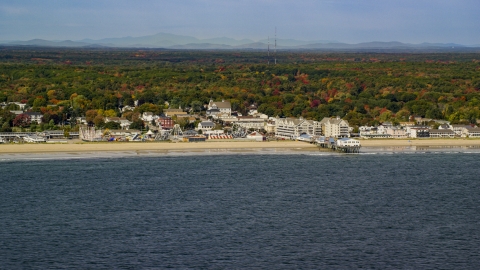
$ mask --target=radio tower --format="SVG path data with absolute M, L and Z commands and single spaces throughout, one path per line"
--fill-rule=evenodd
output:
M 276 53 L 277 39 L 277 35 L 276 26 L 275 28 L 275 42 L 274 49 L 275 47 L 274 51 L 275 61 L 275 65 L 277 64 Z
M 269 51 L 270 53 L 270 48 L 269 37 L 268 35 L 268 39 L 267 54 L 267 63 L 269 66 L 270 57 L 269 59 L 270 56 Z

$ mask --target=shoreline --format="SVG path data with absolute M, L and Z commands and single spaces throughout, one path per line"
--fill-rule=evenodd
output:
M 76 143 L 40 144 L 0 144 L 0 155 L 11 154 L 42 154 L 65 153 L 82 153 L 121 152 L 154 153 L 167 153 L 171 152 L 182 153 L 220 152 L 243 153 L 260 150 L 267 150 L 283 152 L 290 151 L 315 151 L 319 149 L 316 145 L 298 141 L 271 141 L 267 142 L 223 141 L 211 141 L 209 142 L 198 142 L 194 143 L 180 142 L 99 142 L 90 143 L 82 142 Z M 370 139 L 360 139 L 362 148 L 368 152 L 373 149 L 408 149 L 427 148 L 446 149 L 467 147 L 474 148 L 480 148 L 480 139 Z

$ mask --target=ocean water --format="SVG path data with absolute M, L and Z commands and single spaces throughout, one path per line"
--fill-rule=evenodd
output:
M 101 157 L 76 158 L 66 157 L 3 159 L 0 163 L 0 269 L 7 269 L 329 269 L 477 269 L 480 265 L 480 153 L 454 152 L 390 153 L 368 153 L 357 155 L 312 153 L 300 154 L 206 154 L 111 157 L 106 153 Z

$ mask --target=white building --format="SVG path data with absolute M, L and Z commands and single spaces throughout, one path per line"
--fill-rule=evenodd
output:
M 207 116 L 220 114 L 224 114 L 231 115 L 231 103 L 227 101 L 223 100 L 220 102 L 215 102 L 212 100 L 211 99 L 208 105 L 207 110 L 206 112 Z
M 203 121 L 199 123 L 196 129 L 197 130 L 203 130 L 201 131 L 205 134 L 206 131 L 211 131 L 215 126 L 216 125 L 212 122 L 210 121 Z
M 429 132 L 430 137 L 433 138 L 454 138 L 456 133 L 449 129 L 431 129 Z
M 331 118 L 325 117 L 320 123 L 322 128 L 323 134 L 324 136 L 329 137 L 334 137 L 339 138 L 350 137 L 349 129 L 349 125 L 347 121 L 340 118 L 341 117 Z
M 251 116 L 239 116 L 238 119 L 238 121 L 236 122 L 238 125 L 247 129 L 251 129 L 251 128 L 256 130 L 265 129 L 265 125 L 266 125 L 265 119 L 253 117 Z
M 246 138 L 250 140 L 261 141 L 265 140 L 265 136 L 262 134 L 258 132 L 252 132 L 252 133 L 247 135 Z
M 343 147 L 347 146 L 354 147 L 359 147 L 360 145 L 360 141 L 354 139 L 348 138 L 343 138 L 338 140 L 337 141 L 337 145 Z
M 468 130 L 468 134 L 467 134 L 469 138 L 480 138 L 480 128 L 472 128 Z
M 155 115 L 151 112 L 143 112 L 142 116 L 141 117 L 142 120 L 146 122 L 151 122 L 151 121 L 156 119 L 159 117 Z
M 43 115 L 41 113 L 37 112 L 25 112 L 25 114 L 29 117 L 31 122 L 37 122 L 38 124 L 42 123 L 42 121 Z
M 322 129 L 320 122 L 311 120 L 306 120 L 301 117 L 299 118 L 276 118 L 275 123 L 275 136 L 281 138 L 290 139 L 294 140 L 302 134 L 308 134 L 314 136 L 320 136 Z

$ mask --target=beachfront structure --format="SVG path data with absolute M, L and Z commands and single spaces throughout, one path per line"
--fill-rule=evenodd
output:
M 468 136 L 469 130 L 473 128 L 471 125 L 452 125 L 452 130 L 455 132 L 456 136 L 463 137 L 464 137 Z
M 270 121 L 266 123 L 264 127 L 265 131 L 270 134 L 274 134 L 276 130 L 276 127 L 275 122 Z
M 396 127 L 391 127 L 386 129 L 386 134 L 390 135 L 389 136 L 389 138 L 407 138 L 407 134 L 405 129 Z
M 252 133 L 247 135 L 246 138 L 250 140 L 259 141 L 263 141 L 265 140 L 265 136 L 262 133 L 258 132 L 252 132 Z
M 454 138 L 455 136 L 455 132 L 450 129 L 430 129 L 429 132 L 430 138 Z
M 323 133 L 324 136 L 329 137 L 342 138 L 346 137 L 350 137 L 349 129 L 349 125 L 347 121 L 342 119 L 339 117 L 333 118 L 325 117 L 320 121 L 321 129 Z
M 23 137 L 23 139 L 25 142 L 32 143 L 39 143 L 46 142 L 46 139 L 44 137 L 36 135 L 31 135 Z
M 255 117 L 251 116 L 241 116 L 237 117 L 238 121 L 235 123 L 238 123 L 236 124 L 246 129 L 254 129 L 256 130 L 265 129 L 265 119 Z
M 207 107 L 207 111 L 206 112 L 207 116 L 211 116 L 220 114 L 224 114 L 231 115 L 231 103 L 227 101 L 223 100 L 220 102 L 215 102 L 212 100 L 211 99 Z
M 429 130 L 429 128 L 427 127 L 421 127 L 417 126 L 419 127 L 413 127 L 409 128 L 409 137 L 414 138 L 426 138 L 430 137 Z
M 196 129 L 197 130 L 202 130 L 203 134 L 204 133 L 207 131 L 211 131 L 215 126 L 215 124 L 213 122 L 209 121 L 203 121 L 199 123 Z
M 480 138 L 480 128 L 470 128 L 472 129 L 468 129 L 468 134 L 466 135 L 470 138 Z
M 354 139 L 348 138 L 340 138 L 342 139 L 338 139 L 336 143 L 338 147 L 360 147 L 360 141 Z
M 316 121 L 303 119 L 302 117 L 298 118 L 279 118 L 277 117 L 275 121 L 275 136 L 279 138 L 290 139 L 294 140 L 302 134 L 308 134 L 314 136 L 320 136 L 322 131 L 322 127 L 320 122 Z

